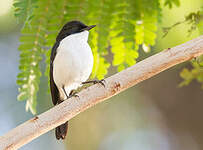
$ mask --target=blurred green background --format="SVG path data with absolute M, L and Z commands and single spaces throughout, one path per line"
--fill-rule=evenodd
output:
M 178 84 L 183 80 L 179 77 L 179 73 L 183 67 L 190 66 L 189 62 L 186 62 L 161 73 L 158 75 L 139 84 L 132 88 L 78 115 L 70 121 L 68 136 L 66 141 L 59 141 L 55 140 L 54 131 L 51 131 L 21 148 L 23 150 L 65 149 L 72 150 L 110 150 L 114 149 L 119 150 L 203 150 L 203 120 L 202 116 L 203 112 L 203 92 L 198 83 L 194 82 L 186 87 L 178 88 Z M 17 23 L 13 15 L 12 0 L 0 0 L 0 65 L 1 69 L 0 74 L 0 136 L 21 123 L 32 117 L 30 113 L 25 112 L 24 106 L 25 102 L 16 101 L 17 93 L 16 76 L 19 71 L 18 68 L 19 53 L 17 49 L 19 44 L 18 38 L 20 34 L 21 25 Z M 165 38 L 162 38 L 163 33 L 162 28 L 183 20 L 185 16 L 191 12 L 196 12 L 203 4 L 203 0 L 181 0 L 181 6 L 170 9 L 166 8 L 163 11 L 163 20 L 158 29 L 158 36 L 156 43 L 151 52 L 147 54 L 141 52 L 140 60 L 169 47 L 172 47 L 197 37 L 198 33 L 194 32 L 188 37 L 187 31 L 190 27 L 186 24 L 180 25 L 171 30 Z M 50 95 L 47 91 L 47 80 L 42 76 L 41 86 L 43 87 L 39 93 L 37 113 L 41 113 L 52 107 Z

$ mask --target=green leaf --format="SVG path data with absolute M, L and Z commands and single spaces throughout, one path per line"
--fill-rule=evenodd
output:
M 171 9 L 174 3 L 176 6 L 180 6 L 180 1 L 178 0 L 165 0 L 165 1 L 164 5 L 169 7 Z
M 183 79 L 184 80 L 180 83 L 179 87 L 180 85 L 180 87 L 188 85 L 194 80 L 195 80 L 203 85 L 203 70 L 201 64 L 203 64 L 203 56 L 200 56 L 200 58 L 197 58 L 198 59 L 192 62 L 192 64 L 193 68 L 189 70 L 190 69 L 185 68 L 181 71 L 180 75 Z M 201 60 L 197 60 L 199 59 Z
M 23 20 L 25 20 L 25 23 L 29 21 L 31 21 L 31 20 L 33 17 L 34 16 L 33 13 L 34 8 L 36 8 L 38 4 L 37 3 L 38 0 L 14 0 L 13 6 L 14 6 L 15 13 L 14 16 L 17 17 L 17 18 L 19 22 Z

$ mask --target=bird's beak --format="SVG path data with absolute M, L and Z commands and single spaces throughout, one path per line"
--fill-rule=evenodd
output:
M 83 29 L 83 31 L 86 30 L 88 31 L 95 27 L 97 25 L 89 25 L 91 26 L 87 26 L 87 27 Z

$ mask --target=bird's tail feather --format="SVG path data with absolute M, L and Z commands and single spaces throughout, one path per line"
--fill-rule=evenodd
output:
M 65 139 L 68 129 L 68 120 L 67 122 L 59 126 L 55 129 L 55 133 L 56 137 L 58 140 L 63 139 Z

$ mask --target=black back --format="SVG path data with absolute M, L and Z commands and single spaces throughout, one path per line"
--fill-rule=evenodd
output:
M 54 81 L 53 76 L 53 62 L 56 55 L 57 49 L 59 45 L 59 42 L 56 42 L 53 47 L 51 52 L 50 63 L 50 85 L 52 100 L 53 104 L 56 105 L 59 100 L 60 97 L 58 88 L 57 87 Z

